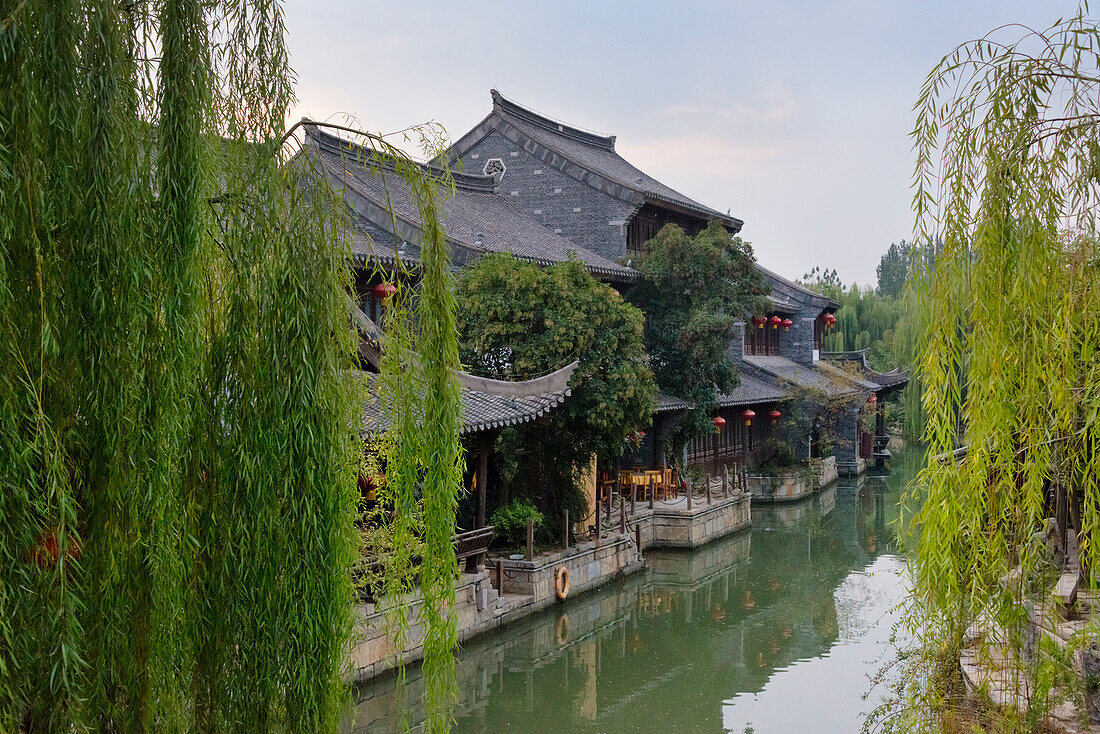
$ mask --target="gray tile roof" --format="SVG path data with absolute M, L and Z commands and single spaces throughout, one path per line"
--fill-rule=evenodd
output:
M 850 396 L 878 389 L 878 387 L 844 371 L 820 361 L 810 367 L 796 363 L 782 356 L 744 356 L 744 362 L 763 373 L 800 387 L 820 391 L 829 396 Z
M 794 305 L 796 300 L 821 309 L 839 308 L 839 303 L 827 297 L 776 273 L 756 263 L 754 267 L 763 277 L 765 282 L 771 289 L 770 297 L 774 303 L 785 305 Z
M 884 388 L 894 388 L 902 386 L 908 383 L 909 379 L 908 371 L 902 371 L 898 370 L 885 373 L 869 370 L 865 374 L 868 380 Z
M 874 391 L 880 388 L 878 384 L 868 379 L 865 379 L 865 375 L 860 371 L 851 371 L 840 368 L 826 361 L 820 361 L 815 364 L 817 369 L 824 371 L 841 380 L 848 380 L 856 386 L 865 390 Z
M 658 414 L 668 412 L 673 412 L 691 409 L 691 403 L 674 396 L 668 395 L 661 393 L 657 393 L 655 397 L 656 406 L 654 412 Z
M 895 370 L 883 373 L 870 368 L 866 358 L 868 349 L 837 352 L 821 352 L 822 359 L 837 363 L 852 363 L 858 366 L 858 374 L 867 381 L 885 389 L 891 389 L 903 387 L 909 380 L 908 370 Z
M 597 277 L 616 282 L 630 282 L 638 279 L 638 272 L 583 248 L 556 234 L 521 212 L 496 192 L 493 177 L 454 173 L 455 191 L 441 202 L 444 228 L 450 243 L 463 251 L 455 256 L 457 263 L 471 262 L 487 252 L 509 252 L 515 257 L 545 265 L 576 259 Z M 394 229 L 399 243 L 404 243 L 407 257 L 414 259 L 419 255 L 419 214 L 407 185 L 386 161 L 372 160 L 370 151 L 314 128 L 306 128 L 331 184 L 345 189 L 345 199 L 354 212 L 354 224 L 366 234 L 383 232 L 368 239 L 362 234 L 353 244 L 353 253 L 362 256 L 394 257 Z
M 746 374 L 743 370 L 740 374 L 740 384 L 732 391 L 718 396 L 717 403 L 718 407 L 734 407 L 785 400 L 789 397 L 786 391 L 758 380 Z
M 715 219 L 738 231 L 744 222 L 736 218 L 706 206 L 662 183 L 632 165 L 615 151 L 615 136 L 600 136 L 546 117 L 505 98 L 494 89 L 490 91 L 493 101 L 493 111 L 480 125 L 457 142 L 450 152 L 452 159 L 460 158 L 464 151 L 491 130 L 506 126 L 543 148 L 546 163 L 577 179 L 639 205 L 646 201 L 673 206 L 707 219 Z M 593 174 L 603 180 L 597 182 L 590 180 Z
M 463 434 L 471 434 L 487 430 L 530 422 L 544 415 L 549 411 L 561 405 L 572 392 L 568 385 L 563 389 L 528 395 L 501 395 L 474 389 L 463 385 L 460 390 L 463 407 Z M 387 412 L 376 390 L 378 374 L 361 372 L 359 376 L 368 382 L 369 398 L 363 410 L 364 427 L 371 432 L 384 431 L 388 426 Z

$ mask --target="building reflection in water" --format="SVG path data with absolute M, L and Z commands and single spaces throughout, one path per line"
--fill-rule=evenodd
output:
M 726 731 L 728 710 L 761 693 L 769 683 L 796 664 L 822 658 L 842 642 L 841 619 L 852 634 L 877 622 L 859 615 L 878 611 L 861 609 L 860 597 L 880 593 L 859 583 L 864 571 L 896 551 L 891 522 L 896 516 L 900 491 L 909 478 L 895 470 L 894 476 L 842 481 L 800 503 L 754 509 L 754 528 L 690 552 L 653 550 L 647 554 L 647 570 L 608 588 L 570 599 L 559 607 L 471 641 L 458 655 L 459 699 L 455 732 L 494 732 L 509 729 L 527 732 Z M 415 730 L 423 720 L 419 671 L 411 668 L 401 697 L 391 676 L 371 682 L 354 691 L 354 710 L 343 727 L 348 733 L 400 731 L 403 719 Z M 872 668 L 855 662 L 846 674 L 858 697 Z M 914 462 L 896 461 L 903 470 Z M 838 615 L 837 597 L 845 600 Z

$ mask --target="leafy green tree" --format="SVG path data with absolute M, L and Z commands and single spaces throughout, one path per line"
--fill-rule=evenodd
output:
M 911 263 L 910 262 L 912 246 L 903 239 L 900 243 L 893 243 L 883 255 L 876 269 L 878 284 L 878 292 L 880 296 L 898 298 L 910 276 Z
M 335 732 L 345 699 L 342 678 L 353 623 L 350 567 L 357 553 L 356 426 L 363 405 L 352 380 L 355 340 L 348 317 L 347 225 L 317 191 L 293 185 L 307 156 L 286 167 L 285 119 L 293 94 L 280 3 L 191 0 L 124 3 L 0 2 L 0 731 L 164 731 Z M 405 156 L 407 177 L 418 192 L 425 232 L 417 319 L 423 376 L 409 413 L 432 418 L 388 465 L 398 486 L 415 484 L 428 509 L 406 511 L 422 538 L 429 623 L 429 710 L 434 732 L 446 727 L 445 682 L 453 676 L 453 552 L 450 545 L 457 480 L 459 398 L 452 371 L 458 364 L 445 247 L 428 184 Z M 371 137 L 394 157 L 402 153 Z
M 681 422 L 672 437 L 674 446 L 709 426 L 709 414 L 715 406 L 718 393 L 731 391 L 739 383 L 736 367 L 727 354 L 736 321 L 765 310 L 767 287 L 755 269 L 751 244 L 731 235 L 720 224 L 713 222 L 695 237 L 688 236 L 677 225 L 665 225 L 655 238 L 647 242 L 639 266 L 644 280 L 630 292 L 630 300 L 645 312 L 645 341 L 650 363 L 660 390 L 693 403 L 694 407 L 687 421 Z
M 836 269 L 821 268 L 820 266 L 813 266 L 809 272 L 803 274 L 801 282 L 819 292 L 832 297 L 834 293 L 843 290 L 843 284 L 838 275 Z
M 1045 595 L 1046 547 L 1034 535 L 1044 528 L 1049 506 L 1068 508 L 1055 517 L 1060 529 L 1077 535 L 1083 579 L 1092 589 L 1100 585 L 1100 425 L 1100 378 L 1095 367 L 1100 341 L 1100 285 L 1095 217 L 1100 143 L 1100 28 L 1080 13 L 1045 30 L 1010 39 L 1020 26 L 1011 26 L 953 50 L 931 71 L 920 93 L 914 139 L 918 155 L 915 202 L 920 235 L 939 244 L 933 272 L 925 268 L 919 294 L 923 324 L 918 362 L 927 417 L 925 434 L 929 458 L 922 480 L 928 496 L 916 520 L 919 533 L 912 600 L 923 653 L 916 664 L 931 666 L 911 676 L 912 729 L 942 723 L 943 685 L 958 668 L 957 656 L 969 624 L 981 619 L 993 631 L 984 644 L 1001 646 L 1017 664 L 1008 674 L 1035 673 L 1059 662 L 1043 654 L 1022 655 L 1028 605 Z M 933 458 L 967 445 L 965 461 Z M 1035 709 L 1028 715 L 1038 722 L 1043 712 Z
M 542 267 L 502 254 L 484 256 L 474 267 L 463 270 L 457 284 L 459 346 L 462 359 L 476 373 L 499 379 L 525 379 L 542 375 L 578 359 L 579 365 L 571 380 L 572 394 L 562 407 L 551 412 L 545 421 L 502 436 L 519 459 L 522 488 L 550 518 L 560 517 L 561 508 L 569 508 L 573 517 L 585 517 L 586 509 L 576 483 L 596 453 L 605 462 L 622 455 L 627 434 L 649 424 L 654 393 L 653 375 L 646 364 L 642 314 L 605 285 L 598 282 L 576 261 Z

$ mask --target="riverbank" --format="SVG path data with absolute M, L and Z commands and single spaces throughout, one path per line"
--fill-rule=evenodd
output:
M 674 500 L 635 504 L 633 512 L 622 506 L 618 531 L 597 539 L 586 540 L 570 548 L 544 552 L 532 558 L 491 558 L 487 570 L 462 575 L 456 583 L 456 612 L 460 642 L 464 642 L 507 625 L 560 602 L 556 586 L 560 569 L 565 569 L 571 597 L 592 591 L 623 577 L 637 573 L 646 566 L 642 553 L 651 548 L 695 549 L 752 526 L 751 496 L 743 491 L 729 497 L 703 497 L 691 503 L 684 496 Z M 420 661 L 425 630 L 419 622 L 420 594 L 411 594 L 400 599 L 358 605 L 357 641 L 349 658 L 347 678 L 352 682 L 365 681 L 400 666 Z M 385 623 L 385 611 L 397 608 L 407 621 L 404 644 L 397 644 Z
M 805 501 L 752 509 L 752 527 L 691 550 L 648 548 L 645 569 L 466 641 L 456 656 L 460 696 L 455 713 L 455 734 L 491 731 L 743 731 L 748 724 L 759 732 L 814 730 L 826 733 L 858 731 L 864 714 L 876 705 L 876 698 L 862 699 L 881 660 L 889 655 L 891 613 L 904 594 L 903 561 L 894 555 L 893 524 L 900 489 L 907 477 L 843 479 Z M 345 734 L 377 734 L 399 730 L 404 721 L 415 731 L 423 720 L 419 667 L 409 666 L 403 691 L 391 672 L 355 687 Z

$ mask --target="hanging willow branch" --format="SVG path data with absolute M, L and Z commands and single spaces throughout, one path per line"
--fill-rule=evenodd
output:
M 150 3 L 0 0 L 0 731 L 335 731 L 346 695 L 341 679 L 353 632 L 351 567 L 358 554 L 356 481 L 362 397 L 351 379 L 357 339 L 348 320 L 349 250 L 343 204 L 319 193 L 285 144 L 285 117 L 293 99 L 281 3 L 267 0 L 162 0 Z M 426 648 L 435 730 L 446 728 L 453 689 L 453 520 L 459 465 L 454 306 L 447 281 L 446 248 L 436 211 L 442 189 L 405 156 L 400 172 L 416 190 L 425 232 L 421 285 L 406 301 L 415 309 L 418 392 L 396 393 L 429 428 L 395 434 L 388 470 L 408 477 L 410 533 L 423 542 L 421 574 L 430 632 Z M 368 136 L 393 157 L 402 155 L 380 136 Z M 403 385 L 400 368 L 384 380 Z
M 989 642 L 1016 653 L 1022 675 L 1026 603 L 1047 593 L 1052 568 L 1041 533 L 1059 501 L 1068 502 L 1081 516 L 1069 531 L 1077 534 L 1086 582 L 1100 584 L 1100 485 L 1099 425 L 1100 377 L 1095 364 L 1100 344 L 1100 287 L 1095 215 L 1100 175 L 1100 30 L 1081 13 L 1042 32 L 1025 28 L 1017 40 L 1000 40 L 1022 30 L 1013 25 L 957 48 L 930 73 L 919 98 L 914 139 L 917 156 L 914 205 L 922 240 L 938 243 L 934 269 L 921 273 L 920 301 L 926 326 L 919 361 L 929 460 L 921 478 L 928 495 L 917 518 L 921 536 L 916 555 L 913 624 L 929 657 L 954 666 L 967 627 L 977 620 L 994 632 Z M 925 703 L 943 698 L 944 678 L 923 670 L 913 694 Z M 936 461 L 965 443 L 965 460 Z M 1026 672 L 1037 681 L 1038 656 Z M 923 719 L 921 726 L 934 727 L 936 719 Z

